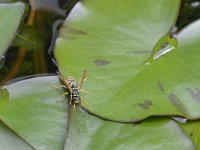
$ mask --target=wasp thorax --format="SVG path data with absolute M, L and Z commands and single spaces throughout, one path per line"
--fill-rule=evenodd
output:
M 79 90 L 76 88 L 72 88 L 72 94 L 74 95 L 78 95 L 79 94 Z
M 67 77 L 67 80 L 71 88 L 72 86 L 72 88 L 75 87 L 76 82 L 75 81 L 73 77 Z

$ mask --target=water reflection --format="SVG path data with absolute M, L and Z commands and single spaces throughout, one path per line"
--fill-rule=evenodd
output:
M 172 117 L 174 120 L 180 123 L 187 123 L 187 119 L 183 117 Z
M 162 56 L 176 48 L 176 46 L 168 42 L 165 42 L 163 45 L 163 47 L 159 49 L 157 53 L 153 56 L 153 59 L 157 59 Z
M 161 47 L 159 47 L 161 48 L 157 47 L 158 49 L 157 51 L 155 47 L 155 49 L 156 53 L 154 54 L 153 59 L 157 59 L 162 56 L 176 48 L 177 46 L 178 41 L 177 40 L 177 28 L 178 27 L 174 26 L 171 29 L 171 30 L 167 35 L 163 36 L 167 38 L 163 39 L 165 40 L 164 42 L 162 37 L 158 42 L 158 43 L 160 42 Z

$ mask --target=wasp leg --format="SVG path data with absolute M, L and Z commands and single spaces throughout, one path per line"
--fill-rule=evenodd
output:
M 85 94 L 90 94 L 90 92 L 83 90 L 79 90 L 82 92 L 87 93 Z
M 81 100 L 80 102 L 83 107 L 84 103 L 84 102 Z
M 76 105 L 74 102 L 73 107 L 73 111 L 75 109 L 75 105 Z
M 70 94 L 70 106 L 72 103 L 72 94 Z
M 84 100 L 82 100 L 83 105 L 87 105 L 88 103 Z
M 81 97 L 80 102 L 82 106 L 89 104 Z
M 55 86 L 56 85 L 51 85 L 51 87 L 58 89 L 63 88 L 67 89 L 67 87 L 63 85 L 59 85 Z
M 66 92 L 61 95 L 64 96 L 68 94 L 68 92 Z
M 63 102 L 63 99 L 61 98 L 57 100 L 56 103 Z
M 68 92 L 64 92 L 66 93 L 63 93 L 61 98 L 57 100 L 57 102 L 55 103 L 62 102 L 64 101 L 62 97 L 68 94 Z
M 78 105 L 80 101 L 79 102 L 75 101 L 77 102 L 74 102 L 73 107 L 73 111 L 75 109 L 76 105 Z

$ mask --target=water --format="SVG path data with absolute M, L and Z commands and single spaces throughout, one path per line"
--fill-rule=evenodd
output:
M 168 31 L 168 33 L 159 39 L 155 45 L 152 52 L 150 56 L 145 62 L 144 64 L 146 65 L 150 65 L 154 60 L 158 59 L 163 56 L 165 55 L 176 48 L 178 44 L 178 42 L 176 38 L 177 36 L 177 28 L 178 27 L 174 26 Z
M 163 44 L 161 48 L 159 49 L 158 50 L 153 57 L 153 59 L 157 59 L 161 57 L 162 56 L 163 56 L 176 48 L 178 42 L 176 38 L 171 38 L 173 39 L 170 39 L 164 43 Z
M 183 117 L 173 117 L 171 118 L 180 123 L 187 123 L 187 119 Z

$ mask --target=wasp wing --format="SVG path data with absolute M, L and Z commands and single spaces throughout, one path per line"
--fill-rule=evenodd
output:
M 80 90 L 82 87 L 83 83 L 86 79 L 87 71 L 87 69 L 85 69 L 79 82 L 78 89 Z
M 57 71 L 57 73 L 60 79 L 67 88 L 69 89 L 70 93 L 72 93 L 72 90 L 67 80 Z

